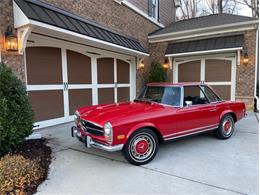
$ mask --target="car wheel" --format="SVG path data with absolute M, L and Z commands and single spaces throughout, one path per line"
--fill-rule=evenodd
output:
M 136 165 L 141 165 L 146 164 L 153 160 L 154 156 L 155 157 L 158 150 L 158 139 L 155 133 L 149 129 L 145 128 L 142 128 L 133 133 L 129 138 L 122 151 L 124 156 L 129 163 Z
M 235 125 L 233 116 L 229 114 L 225 115 L 222 118 L 218 128 L 214 133 L 217 138 L 222 139 L 227 139 L 231 137 L 234 131 Z

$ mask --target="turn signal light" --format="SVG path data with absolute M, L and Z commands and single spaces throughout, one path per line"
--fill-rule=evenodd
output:
M 125 135 L 118 135 L 117 138 L 119 140 L 126 138 L 125 137 Z

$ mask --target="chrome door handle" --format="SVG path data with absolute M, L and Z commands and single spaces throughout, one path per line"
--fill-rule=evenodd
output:
M 210 112 L 214 112 L 218 110 L 216 109 L 211 109 Z

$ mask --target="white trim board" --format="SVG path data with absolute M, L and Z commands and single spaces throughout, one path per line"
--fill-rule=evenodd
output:
M 227 33 L 242 31 L 247 30 L 256 29 L 256 26 L 258 23 L 257 19 L 256 21 L 244 22 L 240 22 L 238 23 L 221 25 L 202 28 L 197 29 L 187 30 L 176 32 L 164 33 L 166 34 L 152 35 L 148 36 L 149 42 L 152 43 L 166 41 L 184 39 L 192 38 L 197 37 L 213 35 Z
M 125 0 L 121 1 L 122 2 L 120 3 L 124 5 L 136 12 L 150 21 L 160 27 L 162 28 L 166 27 L 163 24 L 157 21 L 155 21 L 157 20 L 153 18 L 148 16 L 148 14 L 147 14 L 143 11 L 134 5 L 130 2 Z
M 164 56 L 169 57 L 175 57 L 189 55 L 204 54 L 216 53 L 227 52 L 241 50 L 244 48 L 242 47 L 238 47 L 236 48 L 228 48 L 224 49 L 208 50 L 201 51 L 189 52 L 182 53 L 172 54 L 167 54 Z
M 50 31 L 54 31 L 67 35 L 79 38 L 83 39 L 81 40 L 83 41 L 87 41 L 92 42 L 92 44 L 96 45 L 97 43 L 108 46 L 114 48 L 119 49 L 123 51 L 132 53 L 133 54 L 144 56 L 150 56 L 148 55 L 150 54 L 139 51 L 138 51 L 128 48 L 111 43 L 94 38 L 84 35 L 74 32 L 64 29 L 47 24 L 40 22 L 32 20 L 29 20 L 31 24 L 35 26 L 35 27 L 39 27 L 42 28 L 47 29 Z

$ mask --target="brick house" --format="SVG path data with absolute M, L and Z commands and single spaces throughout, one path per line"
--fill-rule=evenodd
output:
M 71 0 L 41 0 L 2 0 L 0 7 L 1 60 L 13 69 L 19 78 L 26 84 L 29 97 L 35 112 L 35 120 L 39 128 L 66 122 L 72 120 L 75 109 L 80 106 L 133 100 L 143 87 L 151 62 L 156 60 L 166 66 L 169 82 L 182 82 L 191 81 L 206 82 L 213 86 L 223 99 L 242 100 L 246 102 L 248 108 L 252 108 L 256 87 L 256 49 L 258 21 L 248 17 L 223 14 L 201 17 L 177 22 L 173 22 L 173 0 L 106 0 L 102 1 L 88 0 L 80 0 L 75 3 Z M 9 25 L 15 29 L 13 33 L 18 36 L 18 51 L 14 52 L 6 51 L 5 42 L 5 33 Z M 244 58 L 248 59 L 247 63 L 243 62 Z M 145 68 L 140 68 L 142 64 Z

